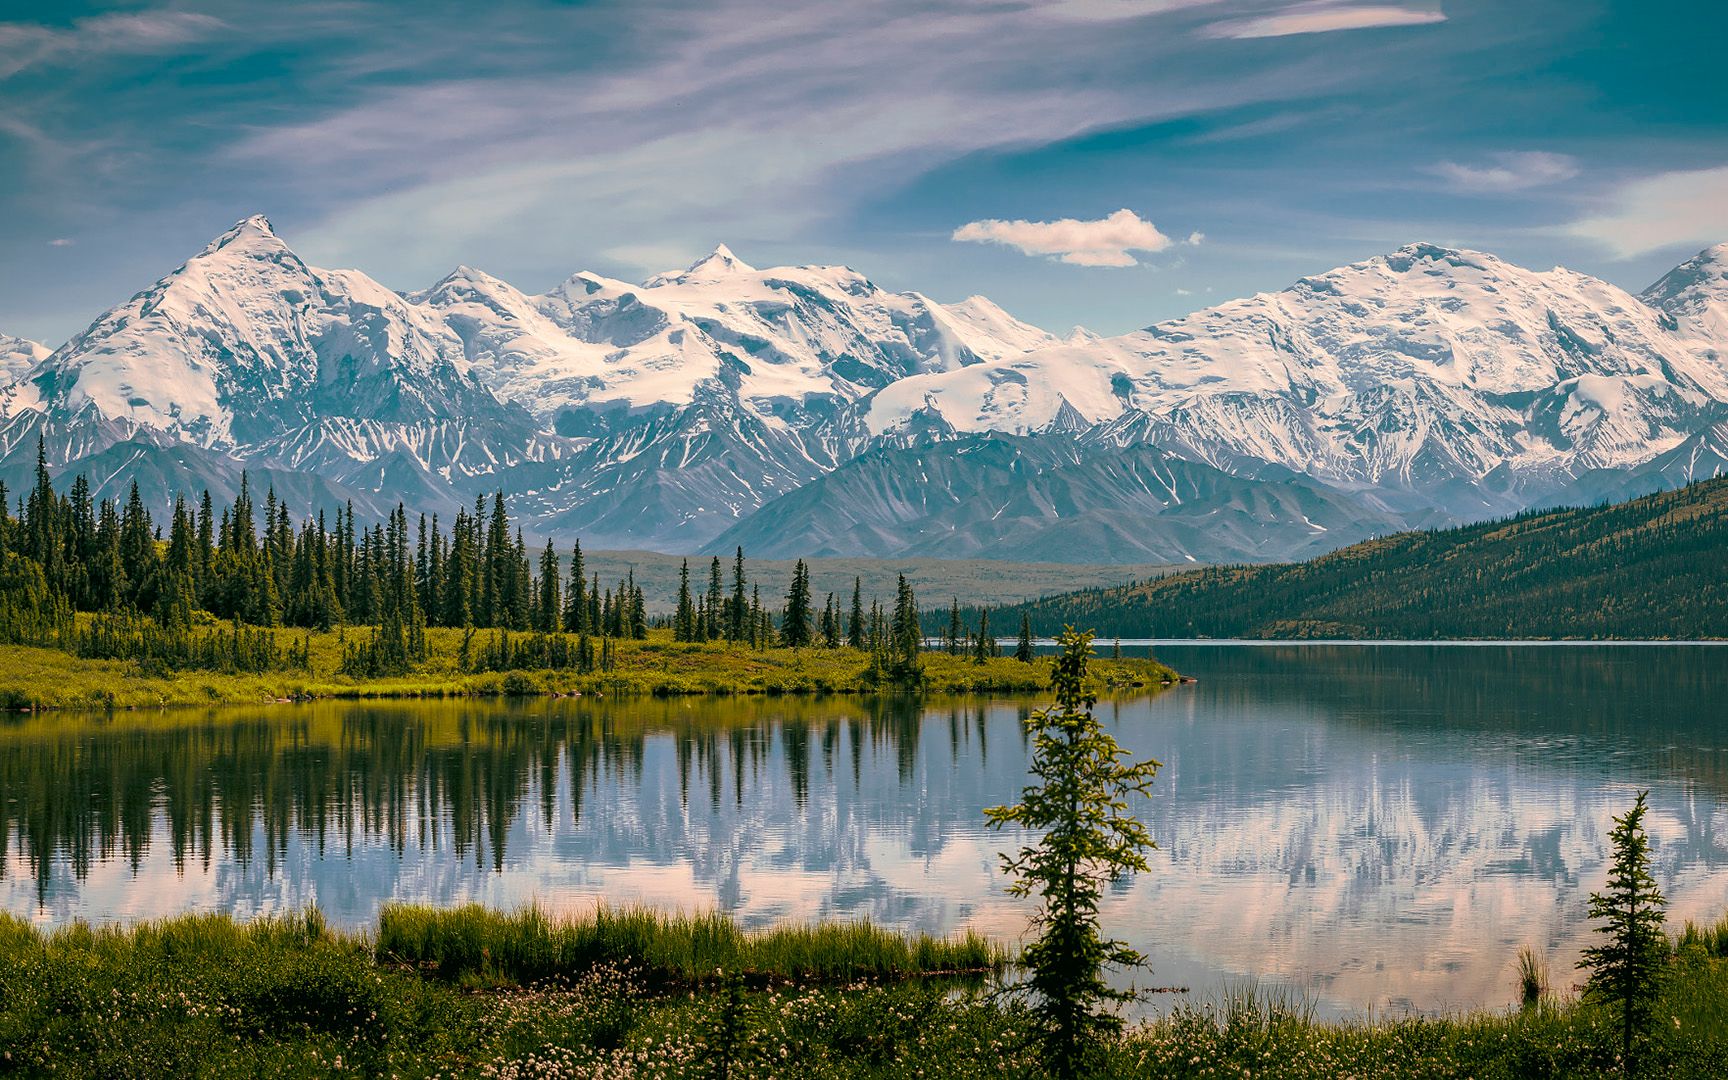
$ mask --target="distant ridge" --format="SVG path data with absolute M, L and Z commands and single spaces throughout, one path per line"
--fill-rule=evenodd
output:
M 1067 624 L 1096 629 L 1102 636 L 1411 639 L 1728 639 L 1728 478 L 1705 481 L 1617 505 L 1524 514 L 1511 519 L 1433 532 L 1409 532 L 1370 540 L 1303 563 L 1205 569 L 1117 588 L 1075 592 L 992 613 L 992 624 L 1013 629 L 1026 611 L 1036 631 L 1047 634 Z

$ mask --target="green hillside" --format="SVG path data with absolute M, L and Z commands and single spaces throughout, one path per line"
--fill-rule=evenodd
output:
M 1067 624 L 1095 629 L 1105 637 L 1404 638 L 1484 638 L 1675 639 L 1728 637 L 1728 477 L 1611 506 L 1551 511 L 1443 531 L 1403 533 L 1365 542 L 1304 563 L 1209 568 L 1115 588 L 1088 589 L 992 612 L 991 625 L 1009 632 L 1028 611 L 1035 631 L 1048 634 Z

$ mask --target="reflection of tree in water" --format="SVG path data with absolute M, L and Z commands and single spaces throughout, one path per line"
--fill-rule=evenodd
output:
M 534 798 L 548 830 L 560 819 L 560 772 L 572 825 L 581 822 L 589 794 L 603 778 L 641 784 L 649 738 L 671 737 L 682 801 L 688 804 L 693 786 L 717 809 L 724 798 L 743 807 L 755 781 L 778 757 L 801 815 L 809 796 L 817 753 L 823 774 L 830 777 L 845 742 L 854 784 L 859 783 L 866 744 L 893 752 L 902 783 L 913 777 L 925 703 L 913 698 L 879 700 L 644 702 L 559 701 L 520 705 L 430 703 L 415 706 L 322 704 L 264 711 L 236 710 L 99 719 L 36 718 L 0 729 L 0 793 L 4 794 L 0 873 L 5 874 L 14 841 L 43 898 L 56 861 L 82 882 L 96 863 L 123 858 L 136 872 L 153 842 L 166 841 L 178 870 L 219 857 L 246 865 L 259 859 L 273 876 L 294 838 L 311 845 L 320 857 L 333 848 L 352 854 L 356 841 L 384 841 L 399 855 L 411 843 L 502 871 L 511 828 Z

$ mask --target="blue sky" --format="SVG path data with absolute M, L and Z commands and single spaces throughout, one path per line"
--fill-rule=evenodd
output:
M 420 289 L 463 262 L 538 292 L 580 268 L 636 279 L 726 243 L 750 263 L 848 262 L 882 284 L 951 300 L 984 292 L 1016 314 L 1059 331 L 1077 323 L 1115 333 L 1419 240 L 1487 249 L 1529 266 L 1567 265 L 1637 289 L 1697 248 L 1728 238 L 1728 91 L 1720 74 L 1728 16 L 1722 3 L 1456 2 L 1449 0 L 867 0 L 386 4 L 373 2 L 94 4 L 0 4 L 0 330 L 58 343 L 183 260 L 237 218 L 260 211 L 315 265 L 360 267 L 396 289 Z

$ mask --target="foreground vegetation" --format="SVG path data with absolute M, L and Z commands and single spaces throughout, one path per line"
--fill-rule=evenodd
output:
M 746 934 L 723 918 L 664 919 L 635 913 L 603 914 L 561 923 L 541 915 L 389 908 L 373 935 L 333 933 L 314 912 L 241 924 L 220 916 L 187 916 L 125 929 L 76 926 L 46 934 L 13 917 L 0 919 L 0 1069 L 24 1074 L 102 1077 L 359 1075 L 631 1078 L 1034 1078 L 1048 1076 L 1024 1007 L 978 981 L 1001 960 L 978 940 L 905 939 L 863 926 Z M 1108 1038 L 1099 1074 L 1112 1077 L 1583 1077 L 1620 1075 L 1618 1018 L 1612 1010 L 1562 994 L 1515 1013 L 1328 1023 L 1290 1002 L 1244 990 L 1219 1001 L 1183 1002 L 1163 1017 Z M 1684 934 L 1668 956 L 1651 1039 L 1640 1058 L 1645 1076 L 1714 1077 L 1728 1045 L 1728 924 Z
M 1086 590 L 1006 609 L 999 618 L 1029 616 L 1039 633 L 1052 633 L 1065 624 L 1094 627 L 1104 636 L 1419 639 L 1444 638 L 1625 639 L 1698 639 L 1728 637 L 1728 477 L 1611 506 L 1526 513 L 1512 519 L 1432 532 L 1412 532 L 1371 540 L 1304 563 L 1203 569 L 1116 588 Z

